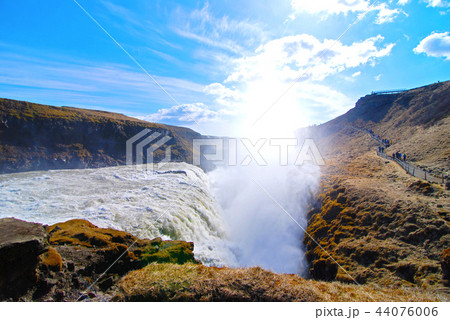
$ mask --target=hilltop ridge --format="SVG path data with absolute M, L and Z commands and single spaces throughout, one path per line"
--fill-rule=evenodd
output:
M 75 108 L 71 107 L 56 107 L 15 100 L 0 98 L 0 173 L 6 173 L 35 170 L 87 168 L 121 165 L 125 164 L 126 156 L 126 140 L 146 128 L 173 138 L 165 144 L 171 147 L 171 153 L 172 161 L 192 162 L 192 139 L 202 137 L 199 133 L 187 128 L 147 122 L 120 114 L 110 112 Z M 165 154 L 162 150 L 156 150 L 155 161 L 161 160 Z
M 378 135 L 393 141 L 392 146 L 385 151 L 389 154 L 398 151 L 404 152 L 408 155 L 408 159 L 418 165 L 440 172 L 448 172 L 450 167 L 450 81 L 445 81 L 393 94 L 373 94 L 364 96 L 357 101 L 354 108 L 342 115 L 321 125 L 303 130 L 301 132 L 316 138 L 320 150 L 325 156 L 332 157 L 344 154 L 350 154 L 354 155 L 372 150 L 376 143 L 366 139 L 365 130 L 370 129 Z

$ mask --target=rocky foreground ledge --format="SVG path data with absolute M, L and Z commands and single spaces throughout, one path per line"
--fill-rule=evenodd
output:
M 111 229 L 98 228 L 86 220 L 72 220 L 50 226 L 27 222 L 11 218 L 0 219 L 0 300 L 18 301 L 71 301 L 91 299 L 105 301 L 111 298 L 107 293 L 117 282 L 124 275 L 132 270 L 138 269 L 153 262 L 182 264 L 188 262 L 195 264 L 199 263 L 194 257 L 193 250 L 194 244 L 190 242 L 178 241 L 163 241 L 159 238 L 151 240 L 145 239 L 139 239 L 128 233 Z
M 276 274 L 257 267 L 241 269 L 208 267 L 203 265 L 193 257 L 193 243 L 182 241 L 163 241 L 159 238 L 151 240 L 139 239 L 128 233 L 111 229 L 98 228 L 86 220 L 72 220 L 50 226 L 27 222 L 11 218 L 0 219 L 0 300 L 7 301 L 443 301 L 446 297 L 412 288 L 382 287 L 375 285 L 358 285 L 307 280 L 295 275 Z

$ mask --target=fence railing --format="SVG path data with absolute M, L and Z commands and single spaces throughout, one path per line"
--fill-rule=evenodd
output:
M 389 160 L 395 161 L 399 165 L 409 174 L 420 179 L 435 183 L 440 183 L 445 184 L 449 182 L 449 177 L 443 174 L 441 176 L 437 176 L 410 163 L 406 161 L 403 161 L 397 158 L 390 156 L 383 152 L 377 151 L 377 153 L 379 156 Z M 372 139 L 376 140 L 382 147 L 386 148 L 391 145 L 383 142 L 383 140 L 375 135 L 372 130 L 353 127 L 357 130 L 362 132 L 363 131 L 369 133 Z
M 377 151 L 377 153 L 379 156 L 384 158 L 390 160 L 394 161 L 399 165 L 409 174 L 420 179 L 435 183 L 440 183 L 445 184 L 448 180 L 448 178 L 443 175 L 441 176 L 443 177 L 438 177 L 408 162 L 404 161 L 401 160 L 391 156 L 388 156 L 386 153 Z
M 404 89 L 396 89 L 398 90 L 393 90 L 377 91 L 372 91 L 371 94 L 374 95 L 391 94 L 393 94 L 400 93 L 408 90 Z

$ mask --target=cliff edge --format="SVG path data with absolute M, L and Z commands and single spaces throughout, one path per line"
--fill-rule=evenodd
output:
M 172 138 L 164 145 L 171 148 L 171 161 L 192 163 L 192 139 L 201 138 L 199 133 L 187 128 L 166 125 L 147 122 L 115 113 L 68 107 L 57 107 L 0 98 L 0 173 L 6 173 L 36 170 L 90 168 L 120 165 L 125 164 L 126 156 L 126 141 L 146 128 Z M 165 151 L 161 149 L 155 152 L 155 161 L 159 161 L 165 157 Z
M 444 184 L 432 183 L 410 176 L 396 162 L 377 156 L 378 143 L 366 130 L 371 130 L 382 138 L 390 140 L 391 144 L 386 150 L 387 155 L 399 151 L 408 155 L 409 161 L 435 174 L 448 175 L 450 148 L 450 81 L 394 94 L 370 95 L 360 99 L 353 110 L 327 123 L 309 129 L 308 134 L 314 138 L 326 160 L 326 164 L 322 171 L 321 190 L 316 203 L 309 212 L 307 234 L 304 239 L 307 250 L 307 257 L 311 264 L 310 275 L 313 279 L 334 280 L 349 283 L 373 283 L 406 287 L 420 287 L 433 292 L 440 292 L 449 295 L 449 255 L 450 241 L 449 192 Z

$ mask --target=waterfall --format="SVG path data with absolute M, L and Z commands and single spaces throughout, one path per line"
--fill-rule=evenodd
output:
M 318 187 L 319 167 L 310 165 L 299 167 L 272 165 L 264 166 L 223 166 L 209 173 L 213 193 L 221 206 L 226 228 L 238 266 L 259 266 L 280 273 L 293 273 L 305 275 L 308 269 L 302 242 L 307 225 L 306 214 L 308 200 L 311 194 Z
M 169 163 L 156 172 L 147 171 L 145 166 L 123 166 L 94 169 L 62 170 L 39 172 L 29 172 L 0 175 L 0 201 L 3 207 L 0 213 L 0 218 L 13 217 L 27 221 L 51 224 L 72 219 L 85 219 L 100 227 L 107 227 L 125 231 L 142 238 L 150 238 L 161 237 L 165 239 L 193 241 L 195 245 L 194 253 L 196 258 L 209 265 L 233 264 L 233 257 L 227 248 L 224 226 L 217 204 L 209 189 L 208 178 L 200 168 L 184 163 Z

